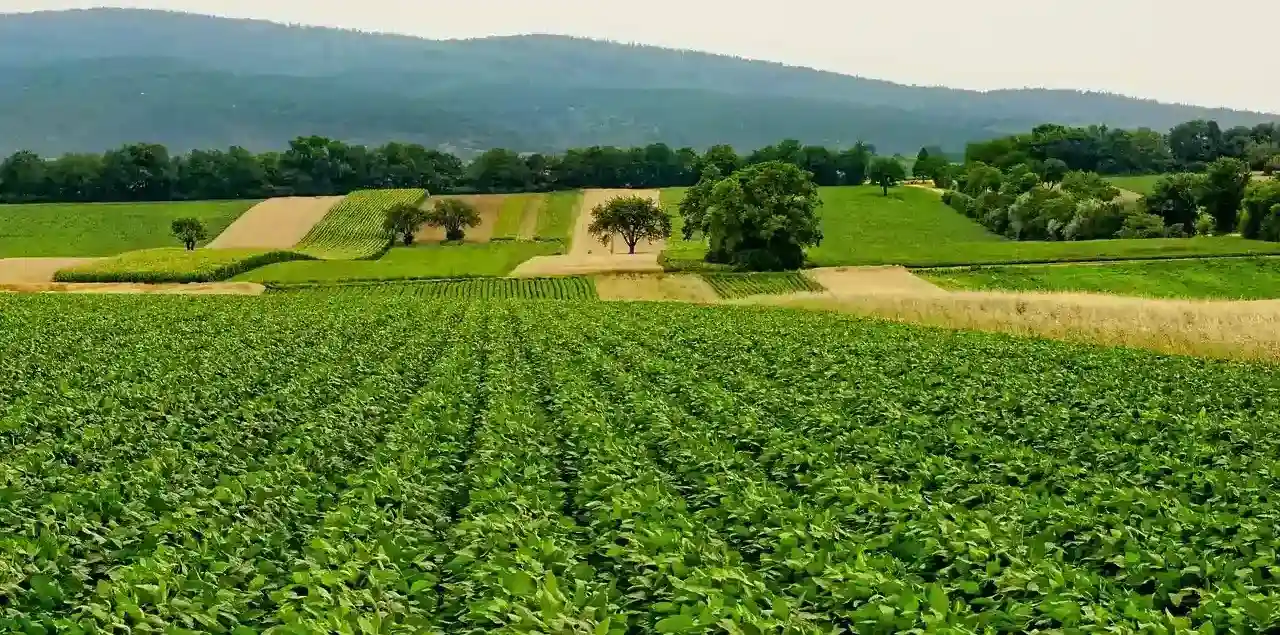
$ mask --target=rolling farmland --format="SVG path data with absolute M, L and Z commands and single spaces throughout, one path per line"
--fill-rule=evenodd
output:
M 4 443 L 0 555 L 6 587 L 0 630 L 8 632 L 197 631 L 242 632 L 583 632 L 587 633 L 1004 631 L 1261 632 L 1280 619 L 1271 466 L 1280 451 L 1276 368 L 862 321 L 835 315 L 751 308 L 591 302 L 488 302 L 298 293 L 246 298 L 1 296 L 0 430 Z
M 302 252 L 319 259 L 332 260 L 356 260 L 376 257 L 386 251 L 390 242 L 382 227 L 385 211 L 398 204 L 420 205 L 426 195 L 425 190 L 409 189 L 389 189 L 385 190 L 362 190 L 353 192 L 332 208 L 306 235 L 295 247 Z

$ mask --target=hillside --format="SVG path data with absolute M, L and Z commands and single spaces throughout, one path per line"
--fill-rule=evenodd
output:
M 531 152 L 597 144 L 630 145 L 657 141 L 699 147 L 725 142 L 750 148 L 791 136 L 816 144 L 845 145 L 862 138 L 887 151 L 911 152 L 926 144 L 958 149 L 964 142 L 1024 129 L 1046 121 L 1164 129 L 1193 118 L 1214 118 L 1226 126 L 1280 119 L 1272 115 L 1164 104 L 1111 95 L 1048 90 L 971 91 L 909 86 L 732 57 L 555 36 L 526 36 L 444 41 L 143 10 L 100 9 L 0 16 L 0 153 L 29 148 L 43 153 L 94 151 L 137 140 L 157 141 L 178 150 L 236 144 L 258 150 L 280 148 L 290 136 L 318 133 L 355 142 L 411 141 L 465 152 L 499 146 Z

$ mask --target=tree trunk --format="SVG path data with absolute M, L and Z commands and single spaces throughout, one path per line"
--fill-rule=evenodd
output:
M 192 251 L 194 250 L 196 245 L 196 241 L 190 240 L 186 240 L 185 245 L 187 250 Z
M 629 241 L 628 242 L 629 252 L 627 252 L 631 255 L 634 255 L 637 242 Z

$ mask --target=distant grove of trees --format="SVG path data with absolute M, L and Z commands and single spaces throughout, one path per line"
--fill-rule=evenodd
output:
M 1202 172 L 1211 163 L 1222 158 L 1238 159 L 1258 171 L 1274 169 L 1280 159 L 1280 125 L 1269 123 L 1249 127 L 1237 126 L 1223 131 L 1215 121 L 1196 120 L 1179 124 L 1166 134 L 1144 128 L 1135 130 L 1114 129 L 1104 126 L 1072 127 L 1050 124 L 1038 126 L 1030 132 L 969 144 L 965 156 L 966 162 L 980 162 L 1004 170 L 1020 164 L 1032 166 L 1054 159 L 1062 161 L 1070 171 L 1088 171 L 1111 175 L 1177 172 Z
M 711 146 L 705 152 L 658 143 L 632 148 L 605 146 L 571 149 L 559 154 L 522 154 L 501 148 L 489 150 L 468 163 L 452 154 L 414 144 L 391 143 L 371 148 L 317 136 L 295 138 L 283 152 L 254 153 L 238 146 L 223 150 L 197 150 L 173 157 L 164 145 L 135 143 L 99 154 L 68 154 L 52 159 L 27 151 L 16 152 L 0 162 L 0 202 L 60 202 L 246 199 L 293 195 L 334 195 L 367 188 L 424 188 L 433 193 L 542 191 L 583 188 L 652 188 L 694 185 L 711 166 L 725 176 L 743 167 L 773 161 L 788 162 L 810 173 L 817 186 L 858 185 L 867 182 L 876 149 L 860 141 L 850 148 L 835 149 L 788 140 L 743 154 L 728 145 Z M 1256 171 L 1280 168 L 1280 124 L 1222 129 L 1213 121 L 1183 122 L 1165 134 L 1146 129 L 1128 130 L 1094 126 L 1084 128 L 1045 124 L 1026 133 L 970 144 L 965 153 L 966 164 L 980 163 L 1002 170 L 1025 165 L 1051 184 L 1071 171 L 1123 174 L 1202 171 L 1219 158 L 1237 159 Z M 944 189 L 959 173 L 938 148 L 923 149 L 913 172 L 917 178 L 933 178 Z M 879 170 L 877 182 L 886 187 L 902 177 Z
M 312 196 L 345 194 L 353 190 L 375 188 L 424 188 L 433 193 L 543 191 L 584 188 L 653 188 L 694 185 L 711 166 L 727 175 L 742 167 L 775 160 L 792 163 L 811 173 L 818 185 L 857 185 L 864 182 L 875 148 L 861 142 L 841 151 L 788 140 L 741 155 L 731 146 L 719 145 L 700 153 L 691 148 L 675 149 L 660 143 L 634 148 L 598 147 L 570 149 L 562 154 L 521 154 L 505 149 L 488 150 L 469 163 L 452 154 L 414 144 L 392 143 L 372 148 L 314 136 L 293 140 L 286 151 L 255 154 L 239 146 L 224 150 L 199 150 L 172 157 L 163 145 L 139 143 L 97 154 L 69 154 L 49 159 L 27 151 L 17 152 L 0 162 L 0 202 L 65 202 L 248 199 L 291 195 Z

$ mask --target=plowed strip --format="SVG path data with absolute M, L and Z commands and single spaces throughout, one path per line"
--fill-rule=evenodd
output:
M 334 205 L 344 197 L 281 197 L 266 200 L 247 211 L 212 241 L 206 247 L 216 249 L 243 248 L 284 249 L 292 248 L 302 240 L 315 224 L 319 222 Z
M 0 260 L 0 284 L 46 283 L 52 281 L 55 273 L 61 269 L 74 267 L 95 261 L 97 258 L 9 258 Z

